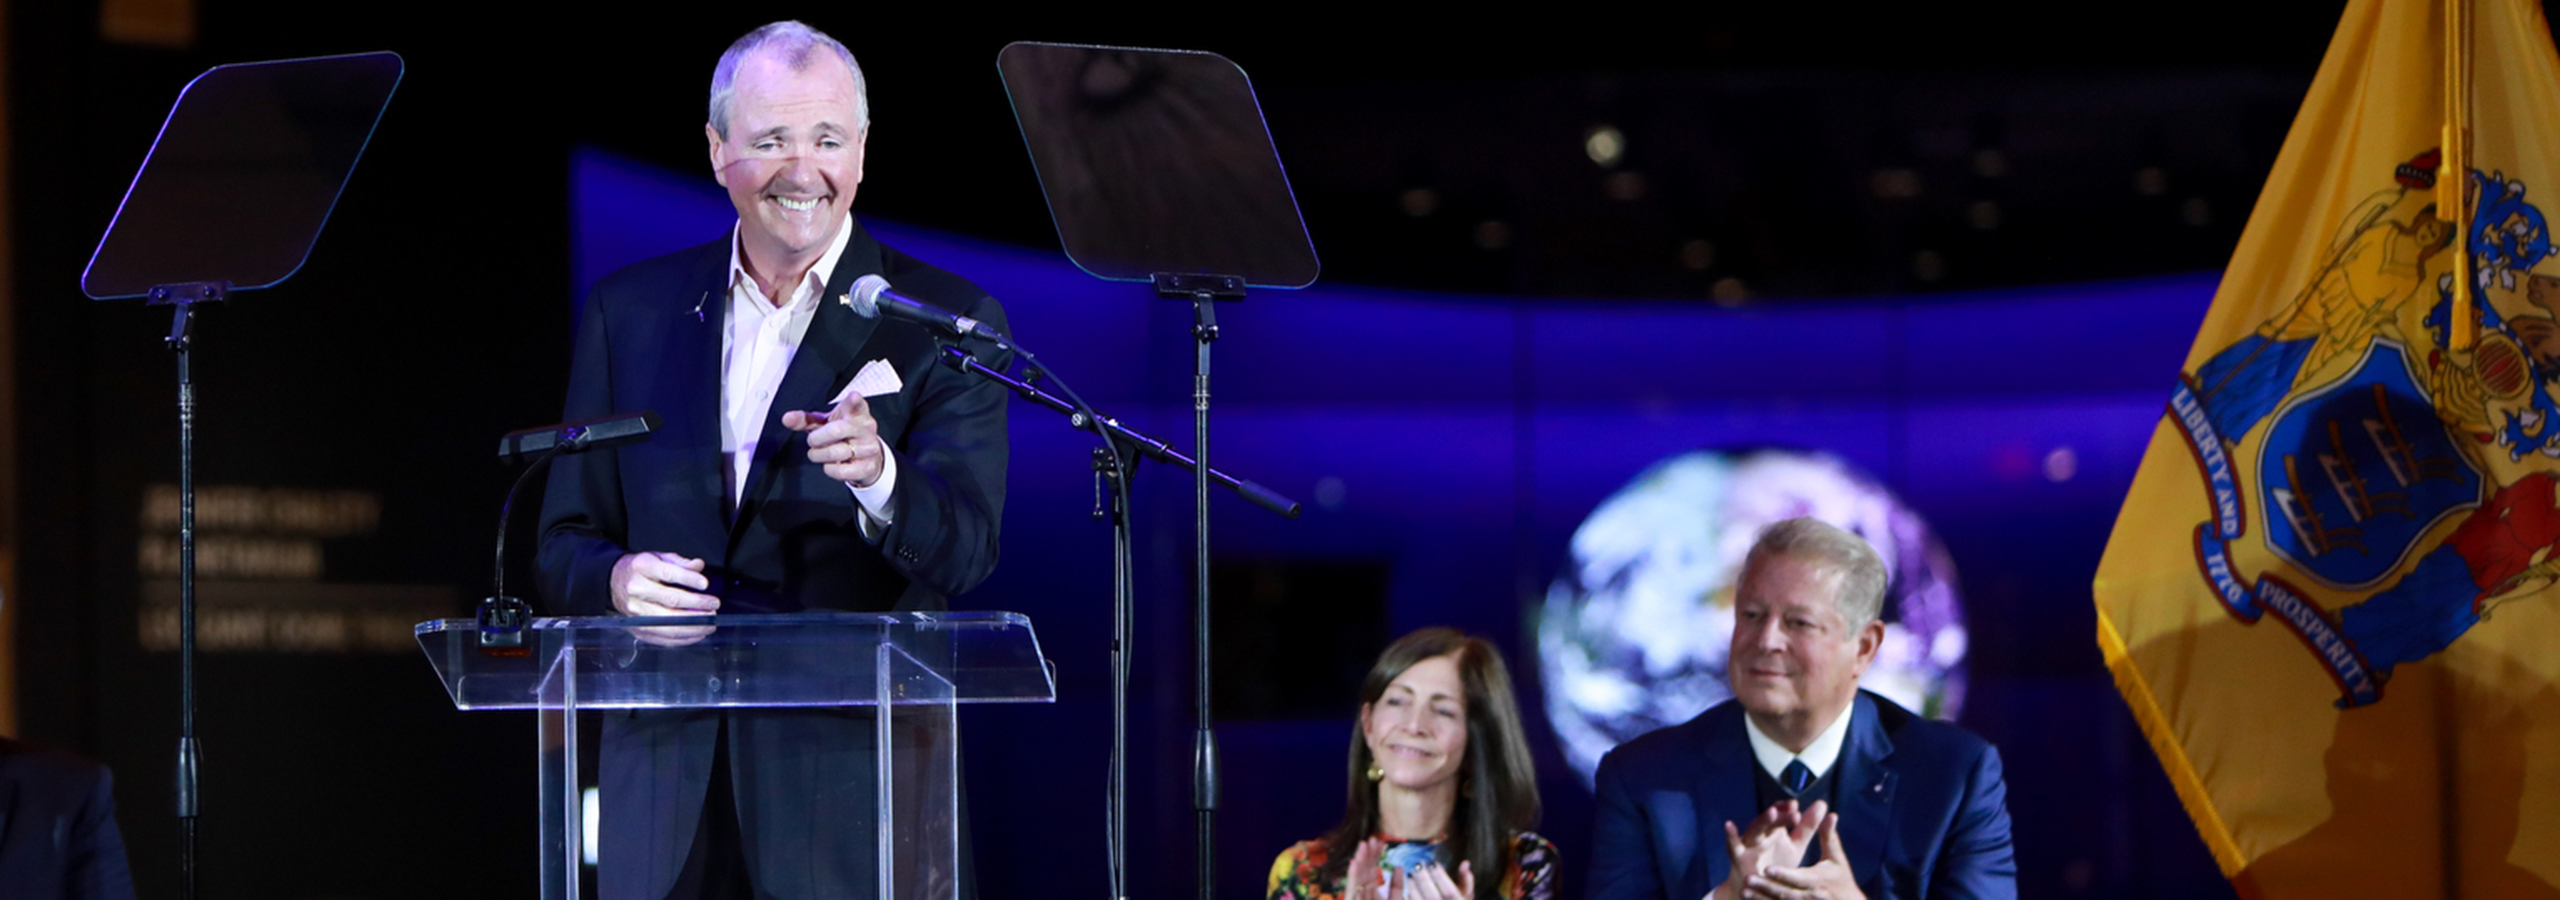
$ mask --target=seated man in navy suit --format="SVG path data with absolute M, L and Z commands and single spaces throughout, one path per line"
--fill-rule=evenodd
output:
M 1645 734 L 1609 752 L 1597 771 L 1598 808 L 1589 894 L 1595 900 L 1688 900 L 2015 897 L 2015 865 L 2000 757 L 1986 741 L 1958 727 L 1924 718 L 1856 687 L 1885 637 L 1879 617 L 1888 578 L 1880 558 L 1861 538 L 1817 520 L 1801 517 L 1773 525 L 1752 547 L 1736 587 L 1728 676 L 1734 696 L 1686 723 Z

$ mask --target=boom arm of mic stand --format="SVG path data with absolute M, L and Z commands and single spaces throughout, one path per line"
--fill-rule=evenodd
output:
M 1017 379 L 987 366 L 958 346 L 945 345 L 939 360 L 948 367 L 992 380 L 1026 399 L 1069 417 L 1071 424 L 1080 429 L 1097 431 L 1109 439 L 1123 442 L 1149 457 L 1189 471 L 1196 471 L 1197 464 L 1191 457 L 1151 437 L 1121 425 L 1115 420 L 1095 414 L 1093 422 L 1074 404 L 1023 380 Z M 1301 510 L 1300 504 L 1255 483 L 1239 479 L 1213 468 L 1208 471 L 1213 481 L 1237 493 L 1250 502 L 1288 518 L 1296 518 Z

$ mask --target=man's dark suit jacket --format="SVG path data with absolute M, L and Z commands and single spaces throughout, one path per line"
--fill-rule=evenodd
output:
M 853 232 L 776 394 L 736 512 L 728 515 L 720 435 L 729 238 L 635 264 L 597 283 L 578 322 L 565 419 L 654 411 L 665 423 L 646 443 L 556 459 L 544 506 L 539 578 L 551 611 L 573 615 L 612 615 L 608 580 L 625 553 L 663 551 L 704 560 L 723 614 L 754 612 L 936 610 L 989 575 L 996 562 L 1007 448 L 1003 388 L 938 364 L 933 335 L 911 323 L 861 318 L 838 300 L 862 274 L 881 274 L 904 295 L 1008 329 L 999 304 L 972 284 L 885 247 L 850 222 Z M 759 888 L 780 898 L 865 894 L 873 853 L 870 843 L 872 720 L 858 711 L 820 709 L 728 714 L 729 750 L 746 854 Z M 701 815 L 722 715 L 713 709 L 608 715 L 599 767 L 606 825 L 600 852 L 601 889 L 608 898 L 661 898 L 682 866 Z M 806 440 L 779 424 L 787 410 L 823 410 L 869 361 L 885 359 L 896 370 L 903 390 L 868 402 L 898 469 L 888 527 L 874 540 L 863 537 L 851 491 L 808 460 Z M 1009 357 L 972 346 L 989 365 L 1002 367 Z
M 1870 898 L 2011 898 L 2016 895 L 2014 855 L 2000 759 L 1988 742 L 1956 726 L 1920 717 L 1877 695 L 1860 691 L 1844 747 L 1835 767 L 1838 831 L 1859 887 Z M 1727 700 L 1686 723 L 1645 734 L 1609 752 L 1597 771 L 1598 806 L 1589 894 L 1593 900 L 1692 900 L 1706 896 L 1725 880 L 1732 864 L 1724 842 L 1723 823 L 1745 829 L 1759 813 L 1753 775 L 1755 763 L 1739 702 Z
M 0 900 L 130 900 L 134 895 L 124 848 L 114 814 L 111 776 L 105 767 L 71 755 L 0 737 Z

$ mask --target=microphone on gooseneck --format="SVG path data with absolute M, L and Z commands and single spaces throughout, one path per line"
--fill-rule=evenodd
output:
M 943 334 L 958 338 L 978 338 L 1001 344 L 1008 343 L 1008 339 L 975 319 L 917 301 L 894 292 L 885 278 L 875 274 L 862 276 L 855 282 L 850 293 L 840 299 L 858 315 L 867 318 L 894 318 L 920 324 Z

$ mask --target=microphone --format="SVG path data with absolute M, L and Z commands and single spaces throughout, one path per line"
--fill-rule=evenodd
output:
M 498 455 L 502 461 L 513 463 L 529 457 L 534 461 L 518 476 L 502 504 L 494 558 L 492 595 L 482 601 L 476 613 L 480 647 L 484 654 L 503 657 L 530 657 L 532 649 L 524 645 L 524 631 L 533 619 L 530 605 L 504 591 L 508 526 L 512 518 L 513 502 L 534 473 L 557 456 L 644 442 L 664 424 L 656 412 L 627 413 L 512 432 L 502 437 Z
M 498 454 L 503 462 L 516 462 L 528 457 L 537 457 L 557 449 L 562 453 L 576 453 L 631 444 L 647 440 L 663 423 L 655 412 L 641 412 L 546 426 L 509 433 L 500 442 Z
M 960 338 L 976 337 L 1000 344 L 1007 343 L 1007 339 L 977 320 L 902 296 L 892 291 L 887 279 L 875 274 L 862 276 L 854 283 L 851 293 L 840 300 L 862 318 L 879 318 L 883 316 L 921 324 L 936 331 Z

